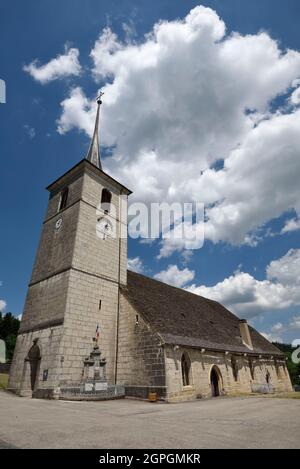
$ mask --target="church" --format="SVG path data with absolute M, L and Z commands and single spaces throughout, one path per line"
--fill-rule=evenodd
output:
M 146 399 L 151 395 L 168 402 L 255 392 L 283 392 L 292 390 L 284 355 L 245 321 L 238 318 L 219 303 L 127 270 L 127 238 L 119 234 L 127 230 L 127 202 L 131 191 L 102 170 L 99 147 L 99 118 L 102 96 L 97 99 L 97 112 L 94 132 L 87 156 L 47 187 L 49 200 L 26 300 L 10 373 L 9 390 L 21 396 L 62 399 L 76 396 L 81 399 L 100 398 L 103 392 L 112 389 L 115 398 L 124 396 Z M 117 236 L 110 236 L 110 226 L 115 226 Z

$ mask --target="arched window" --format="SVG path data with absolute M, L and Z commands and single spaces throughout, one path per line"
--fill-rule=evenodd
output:
M 282 375 L 280 363 L 275 359 L 275 367 L 277 376 L 280 380 L 282 377 Z
M 106 212 L 104 213 L 109 213 L 112 195 L 110 191 L 104 188 L 102 191 L 101 200 L 101 208 Z
M 253 359 L 251 358 L 249 358 L 249 367 L 252 380 L 256 379 L 255 378 L 254 369 Z
M 190 384 L 190 373 L 191 363 L 188 355 L 184 353 L 182 356 L 181 361 L 182 378 L 183 386 L 189 386 Z
M 231 357 L 231 363 L 233 375 L 235 381 L 238 381 L 238 368 L 237 361 L 235 357 Z
M 66 208 L 67 204 L 69 191 L 68 187 L 62 191 L 61 196 L 59 208 L 59 212 L 60 211 L 65 208 Z

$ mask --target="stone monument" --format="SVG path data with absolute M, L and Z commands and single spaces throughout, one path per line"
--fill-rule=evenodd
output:
M 60 391 L 60 399 L 71 400 L 104 400 L 121 398 L 125 396 L 125 391 L 124 386 L 108 384 L 106 374 L 106 366 L 107 362 L 105 358 L 101 358 L 102 353 L 101 352 L 98 343 L 98 338 L 93 338 L 94 344 L 90 355 L 85 358 L 83 362 L 82 381 L 76 385 L 68 386 L 61 386 Z

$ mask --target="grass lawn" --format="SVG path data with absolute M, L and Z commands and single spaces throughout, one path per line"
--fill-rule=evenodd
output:
M 232 393 L 228 394 L 228 397 L 256 397 L 271 398 L 300 399 L 300 392 L 285 392 L 283 393 L 277 393 L 271 394 L 273 393 L 268 394 L 254 393 L 250 394 L 242 393 Z
M 285 393 L 281 393 L 279 394 L 270 395 L 270 397 L 281 398 L 287 398 L 296 399 L 300 399 L 300 392 L 289 392 Z
M 271 394 L 273 393 L 267 394 L 252 394 L 253 397 L 275 398 L 296 399 L 300 399 L 300 392 L 284 392 L 282 393 L 277 393 Z
M 2 389 L 6 389 L 8 384 L 8 376 L 10 375 L 6 374 L 0 374 L 0 390 Z

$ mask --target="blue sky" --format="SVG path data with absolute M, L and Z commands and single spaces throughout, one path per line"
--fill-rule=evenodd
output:
M 298 104 L 297 94 L 300 71 L 299 59 L 294 52 L 285 59 L 289 49 L 300 51 L 299 17 L 300 5 L 298 0 L 264 0 L 174 1 L 170 0 L 146 1 L 49 0 L 24 2 L 2 0 L 0 8 L 0 78 L 6 81 L 8 102 L 0 105 L 0 139 L 1 161 L 0 301 L 6 302 L 6 310 L 19 315 L 22 310 L 48 197 L 44 188 L 83 157 L 87 151 L 94 110 L 91 104 L 99 88 L 112 84 L 112 91 L 123 91 L 120 82 L 126 85 L 127 96 L 109 105 L 111 93 L 107 87 L 103 112 L 103 141 L 119 159 L 104 158 L 104 167 L 133 189 L 137 200 L 149 199 L 149 195 L 128 173 L 140 175 L 143 169 L 155 178 L 156 200 L 164 200 L 171 185 L 189 187 L 190 200 L 202 200 L 209 206 L 220 206 L 219 217 L 227 213 L 223 228 L 211 212 L 205 245 L 188 256 L 179 248 L 158 259 L 162 245 L 158 242 L 146 245 L 129 239 L 129 256 L 142 272 L 220 300 L 241 316 L 246 316 L 261 331 L 273 338 L 291 341 L 300 337 L 299 256 L 300 243 L 297 196 L 297 178 L 299 174 L 299 142 L 292 131 L 296 123 Z M 149 72 L 139 64 L 140 56 L 152 42 L 146 36 L 161 19 L 174 28 L 174 32 L 161 28 L 148 55 L 159 62 L 152 70 L 151 87 L 165 105 L 157 108 L 144 84 L 149 78 Z M 49 63 L 58 56 L 67 56 L 73 48 L 79 55 L 64 76 L 54 76 L 49 68 L 46 84 L 40 77 L 41 65 Z M 256 142 L 267 141 L 275 153 L 263 158 L 254 152 Z M 150 149 L 148 139 L 153 135 L 154 158 L 150 170 L 141 155 Z M 231 169 L 213 172 L 219 158 Z M 138 135 L 133 115 L 139 113 L 143 116 Z M 193 31 L 197 47 L 190 45 L 185 36 Z M 196 10 L 199 5 L 211 8 L 221 19 L 205 10 Z M 230 224 L 227 210 L 230 205 L 236 216 Z M 161 167 L 170 180 L 157 176 Z M 199 171 L 204 177 L 194 180 L 193 171 Z M 180 133 L 186 137 L 185 143 L 175 140 Z M 70 103 L 76 104 L 76 110 L 70 116 Z M 175 141 L 176 150 L 168 142 L 168 136 Z M 237 35 L 236 41 L 229 41 L 234 30 Z M 103 38 L 103 28 L 109 31 L 107 39 Z M 248 120 L 250 106 L 254 124 Z M 239 157 L 245 159 L 240 166 L 236 163 Z M 227 32 L 220 32 L 222 20 Z M 269 51 L 276 46 L 280 55 Z M 149 120 L 142 121 L 150 108 Z M 209 132 L 212 143 L 204 141 Z M 265 60 L 253 50 L 261 50 Z M 293 229 L 285 228 L 292 219 Z M 260 31 L 265 31 L 266 40 L 261 38 Z M 39 62 L 24 71 L 37 58 Z M 186 196 L 175 192 L 175 199 Z M 186 16 L 193 10 L 195 19 Z M 155 129 L 156 111 L 159 130 Z M 243 213 L 239 213 L 241 196 Z M 184 23 L 185 29 L 181 31 L 179 25 Z M 94 59 L 89 55 L 94 49 Z M 240 147 L 241 154 L 234 153 Z M 186 162 L 180 171 L 182 160 Z

